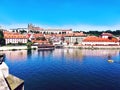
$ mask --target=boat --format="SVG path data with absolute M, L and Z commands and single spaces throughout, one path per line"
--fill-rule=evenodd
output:
M 38 50 L 43 50 L 41 51 L 48 50 L 54 50 L 55 48 L 55 46 L 54 45 L 46 44 L 39 44 L 38 46 Z
M 113 63 L 115 61 L 113 60 L 108 60 L 109 63 Z
M 55 45 L 55 48 L 63 48 L 63 45 Z

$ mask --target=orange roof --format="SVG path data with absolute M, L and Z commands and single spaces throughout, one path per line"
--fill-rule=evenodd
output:
M 5 31 L 7 32 L 3 32 L 4 34 L 4 38 L 7 39 L 27 39 L 28 37 L 28 35 L 24 35 L 19 33 L 11 32 Z
M 4 38 L 7 39 L 26 39 L 29 38 L 25 35 L 4 35 Z
M 43 37 L 45 35 L 41 34 L 33 34 L 33 37 L 37 38 L 38 37 Z
M 98 37 L 96 36 L 90 36 L 86 37 L 83 41 L 84 42 L 118 42 L 118 39 L 116 38 L 110 38 L 112 39 Z

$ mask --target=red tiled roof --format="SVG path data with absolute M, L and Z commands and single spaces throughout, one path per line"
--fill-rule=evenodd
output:
M 33 37 L 38 38 L 39 37 L 43 37 L 45 35 L 41 34 L 33 34 Z
M 110 38 L 112 39 L 98 37 L 94 36 L 90 36 L 86 37 L 83 41 L 84 42 L 118 42 L 118 39 L 116 38 Z
M 7 39 L 28 39 L 28 35 L 24 35 L 19 33 L 11 32 L 3 32 L 4 34 L 4 38 Z

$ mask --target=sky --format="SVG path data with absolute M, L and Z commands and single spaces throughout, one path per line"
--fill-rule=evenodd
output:
M 38 26 L 45 28 L 65 28 L 67 29 L 71 28 L 75 30 L 103 30 L 108 29 L 114 30 L 119 29 L 120 31 L 120 0 L 0 0 L 0 25 L 3 27 L 11 28 L 18 27 L 26 27 L 28 23 L 32 23 Z

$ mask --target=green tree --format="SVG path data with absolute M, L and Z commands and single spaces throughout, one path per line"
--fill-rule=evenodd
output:
M 26 44 L 28 49 L 31 49 L 32 44 L 33 44 L 29 39 L 27 43 L 28 44 Z
M 5 41 L 3 33 L 4 32 L 0 30 L 0 46 L 1 46 L 5 45 Z
M 76 37 L 76 40 L 74 44 L 76 44 L 74 45 L 78 44 L 78 41 Z
M 21 34 L 26 33 L 28 32 L 24 30 L 21 30 L 20 32 Z

